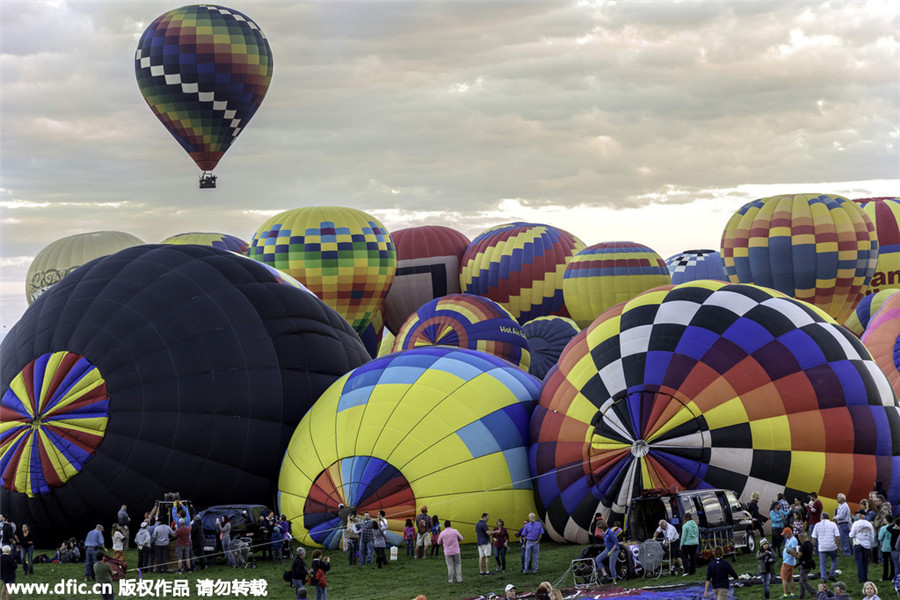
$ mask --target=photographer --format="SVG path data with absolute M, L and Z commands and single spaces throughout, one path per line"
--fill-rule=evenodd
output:
M 314 585 L 315 589 L 315 600 L 327 600 L 327 583 L 326 572 L 331 569 L 330 562 L 330 557 L 322 557 L 322 550 L 313 550 L 312 561 L 309 571 L 310 584 Z
M 850 596 L 847 592 L 846 584 L 840 581 L 834 583 L 833 587 L 833 591 L 829 591 L 825 583 L 820 583 L 818 586 L 817 600 L 825 600 L 829 599 L 838 600 L 850 600 Z

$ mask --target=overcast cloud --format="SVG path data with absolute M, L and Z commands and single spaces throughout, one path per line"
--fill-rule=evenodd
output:
M 349 205 L 377 214 L 390 229 L 432 222 L 454 225 L 471 237 L 491 225 L 516 219 L 541 221 L 567 228 L 588 243 L 628 238 L 654 247 L 664 257 L 688 247 L 716 247 L 727 217 L 747 200 L 765 195 L 796 192 L 840 193 L 852 197 L 900 194 L 900 7 L 894 2 L 563 3 L 491 2 L 227 3 L 256 21 L 268 37 L 274 56 L 274 77 L 263 106 L 217 168 L 218 190 L 197 190 L 197 168 L 145 105 L 135 81 L 132 61 L 139 36 L 154 18 L 184 2 L 3 2 L 2 10 L 2 297 L 4 332 L 24 311 L 24 276 L 31 259 L 44 245 L 68 234 L 105 229 L 124 230 L 152 243 L 183 231 L 220 231 L 248 239 L 267 216 L 294 207 L 322 204 Z

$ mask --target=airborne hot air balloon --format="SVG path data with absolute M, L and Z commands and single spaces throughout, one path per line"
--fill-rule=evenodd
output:
M 189 244 L 209 246 L 231 251 L 240 254 L 246 254 L 249 246 L 245 241 L 235 236 L 219 233 L 197 232 L 191 232 L 171 236 L 161 241 L 160 244 L 184 245 Z
M 580 251 L 566 266 L 563 281 L 563 291 L 567 310 L 580 327 L 586 327 L 600 314 L 615 304 L 629 300 L 638 294 L 651 288 L 672 283 L 668 268 L 659 255 L 649 247 L 634 242 L 620 241 L 595 244 Z
M 460 282 L 463 292 L 487 297 L 503 305 L 522 323 L 540 316 L 559 315 L 568 317 L 563 300 L 563 273 L 571 258 L 585 246 L 581 240 L 567 232 L 548 225 L 516 222 L 493 227 L 477 236 L 468 247 L 461 261 Z
M 539 509 L 546 516 L 545 526 L 553 539 L 584 543 L 595 513 L 623 515 L 631 499 L 652 488 L 722 488 L 774 498 L 779 491 L 794 496 L 816 491 L 823 500 L 834 502 L 841 491 L 849 498 L 865 498 L 876 480 L 884 482 L 891 502 L 900 496 L 900 411 L 888 381 L 859 340 L 817 308 L 761 287 L 701 281 L 646 292 L 608 311 L 572 340 L 547 378 L 532 419 L 530 460 Z
M 341 544 L 339 503 L 356 509 L 357 513 L 385 510 L 391 531 L 402 534 L 405 519 L 414 517 L 419 506 L 426 505 L 431 515 L 450 520 L 466 539 L 474 539 L 474 526 L 484 511 L 511 524 L 534 510 L 534 491 L 528 472 L 527 444 L 528 420 L 540 392 L 540 382 L 502 359 L 472 350 L 436 346 L 409 350 L 378 358 L 346 375 L 323 394 L 296 429 L 283 460 L 278 485 L 278 510 L 292 520 L 294 536 L 302 543 L 336 549 Z
M 203 172 L 200 181 L 200 188 L 215 188 L 216 177 L 210 173 L 256 112 L 266 95 L 273 74 L 273 58 L 267 39 L 255 22 L 240 12 L 217 5 L 189 5 L 166 12 L 151 23 L 140 38 L 135 56 L 135 72 L 140 90 L 151 109 Z
M 728 281 L 724 268 L 724 263 L 718 251 L 707 249 L 687 250 L 671 256 L 665 261 L 670 272 L 672 284 L 677 284 L 706 279 Z
M 408 317 L 424 304 L 436 298 L 460 292 L 459 272 L 461 259 L 471 240 L 456 230 L 442 226 L 422 226 L 393 231 L 392 235 L 397 254 L 397 268 L 394 280 L 384 301 L 385 323 L 391 332 L 396 333 Z
M 381 308 L 384 298 L 394 278 L 396 266 L 396 254 L 391 235 L 375 217 L 357 209 L 342 207 L 307 207 L 285 211 L 269 219 L 258 228 L 252 239 L 249 257 L 281 270 L 294 277 L 342 315 L 359 334 L 363 333 Z
M 522 328 L 508 310 L 492 300 L 470 294 L 453 294 L 427 302 L 409 317 L 397 333 L 393 348 L 394 352 L 430 345 L 452 346 L 477 350 L 502 358 L 527 371 L 530 364 L 529 346 Z
M 860 206 L 844 197 L 814 194 L 772 196 L 747 203 L 734 214 L 726 225 L 722 238 L 722 255 L 729 280 L 733 283 L 750 283 L 771 288 L 819 307 L 839 322 L 844 322 L 865 293 L 875 270 L 879 247 L 874 226 Z
M 39 252 L 29 267 L 26 280 L 26 297 L 29 304 L 78 267 L 96 258 L 109 255 L 129 247 L 145 244 L 143 240 L 133 235 L 117 231 L 99 231 L 68 236 L 55 241 L 48 245 Z
M 874 224 L 878 241 L 878 258 L 874 274 L 870 283 L 867 293 L 873 293 L 886 289 L 900 289 L 900 198 L 892 197 L 854 199 Z
M 144 508 L 174 489 L 200 505 L 234 501 L 267 503 L 274 493 L 279 461 L 296 426 L 313 402 L 338 378 L 369 360 L 364 346 L 344 319 L 310 293 L 281 283 L 265 265 L 223 250 L 198 246 L 149 245 L 130 248 L 83 265 L 35 302 L 0 344 L 0 483 L 0 505 L 19 519 L 54 535 L 82 534 L 86 523 L 103 522 L 123 504 Z

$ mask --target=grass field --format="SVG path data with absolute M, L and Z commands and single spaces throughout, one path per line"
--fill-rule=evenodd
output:
M 507 583 L 514 583 L 520 592 L 531 591 L 542 581 L 548 581 L 559 587 L 570 587 L 574 583 L 572 575 L 568 572 L 571 560 L 578 557 L 582 547 L 578 546 L 543 543 L 540 558 L 540 574 L 524 576 L 519 569 L 521 564 L 517 547 L 509 556 L 507 573 L 490 577 L 478 575 L 477 554 L 474 546 L 462 546 L 464 583 L 448 585 L 446 568 L 443 557 L 415 560 L 409 559 L 401 552 L 398 560 L 379 570 L 372 565 L 350 567 L 347 563 L 347 554 L 329 551 L 333 566 L 328 575 L 330 600 L 412 600 L 417 594 L 425 594 L 429 600 L 457 600 L 487 595 L 490 591 L 501 595 Z M 145 580 L 156 586 L 187 581 L 189 595 L 179 597 L 254 598 L 248 591 L 241 595 L 217 593 L 204 597 L 198 593 L 198 579 L 228 581 L 266 580 L 265 597 L 276 600 L 294 600 L 293 590 L 282 579 L 282 573 L 290 566 L 263 562 L 257 557 L 255 569 L 238 570 L 226 567 L 221 559 L 215 567 L 182 575 L 174 573 L 146 575 Z M 17 582 L 57 584 L 68 579 L 83 583 L 84 564 L 35 564 L 35 575 L 22 575 L 21 566 L 17 573 Z M 623 588 L 637 588 L 705 580 L 705 564 L 694 577 L 665 576 L 658 579 L 628 580 L 621 582 Z M 861 584 L 857 583 L 855 563 L 852 557 L 839 557 L 839 569 L 843 572 L 838 578 L 848 583 L 851 598 L 862 597 Z M 100 596 L 66 592 L 54 593 L 44 594 L 13 594 L 16 599 L 66 600 L 80 598 L 96 598 Z M 734 567 L 738 573 L 757 573 L 755 556 L 739 555 Z M 883 599 L 895 597 L 888 583 L 880 583 L 881 565 L 870 567 L 869 578 L 878 583 Z M 736 590 L 736 597 L 743 599 L 763 599 L 763 593 L 760 584 Z M 146 598 L 178 597 L 171 588 L 166 595 L 164 588 L 155 588 L 153 594 L 142 596 Z M 125 554 L 129 565 L 137 564 L 136 551 L 132 550 Z M 771 598 L 781 598 L 781 584 L 774 584 Z M 122 595 L 116 587 L 116 598 L 139 597 Z M 129 578 L 136 578 L 136 572 L 129 570 Z

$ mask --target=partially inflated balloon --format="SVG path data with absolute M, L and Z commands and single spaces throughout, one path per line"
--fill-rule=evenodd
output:
M 450 346 L 482 351 L 504 359 L 527 371 L 530 364 L 529 346 L 522 328 L 509 311 L 489 299 L 469 294 L 453 294 L 426 303 L 410 316 L 397 333 L 392 350 L 398 351 L 425 346 L 436 345 Z
M 865 296 L 857 305 L 854 311 L 843 324 L 858 337 L 862 336 L 871 320 L 880 310 L 885 301 L 900 290 L 894 288 L 890 288 L 879 292 Z
M 233 502 L 269 502 L 275 489 L 278 463 L 297 424 L 318 396 L 342 375 L 369 360 L 363 345 L 344 319 L 314 295 L 279 282 L 266 266 L 229 252 L 201 246 L 148 245 L 128 249 L 83 265 L 34 303 L 0 344 L 0 480 L 0 504 L 18 518 L 54 535 L 82 534 L 85 523 L 103 522 L 123 504 L 144 508 L 174 489 L 199 505 Z
M 396 254 L 391 235 L 375 217 L 357 209 L 341 207 L 307 207 L 282 212 L 263 223 L 253 236 L 249 257 L 284 271 L 297 279 L 342 315 L 358 333 L 363 333 L 381 307 L 384 298 L 394 278 L 396 266 Z
M 887 377 L 896 393 L 900 394 L 900 294 L 893 294 L 885 299 L 879 311 L 872 318 L 861 338 L 863 343 L 871 353 L 874 359 Z
M 624 241 L 599 243 L 581 250 L 566 267 L 563 282 L 564 299 L 569 313 L 580 327 L 586 327 L 598 316 L 613 305 L 629 300 L 638 294 L 651 288 L 671 283 L 671 277 L 664 261 L 653 249 L 637 243 Z
M 546 516 L 545 525 L 553 539 L 584 542 L 595 513 L 622 515 L 633 498 L 652 488 L 723 488 L 773 499 L 778 492 L 792 497 L 816 491 L 823 500 L 834 502 L 839 492 L 854 498 L 865 497 L 876 481 L 883 481 L 892 502 L 900 496 L 900 411 L 888 381 L 859 340 L 816 307 L 755 286 L 702 281 L 647 292 L 610 310 L 574 338 L 545 382 L 531 425 L 531 465 L 537 488 L 537 504 Z
M 96 258 L 109 255 L 129 247 L 144 244 L 144 241 L 131 234 L 115 231 L 101 231 L 68 236 L 54 241 L 39 252 L 29 267 L 26 280 L 26 296 L 28 305 L 78 267 Z
M 248 249 L 248 244 L 241 239 L 231 235 L 218 233 L 196 232 L 184 233 L 168 237 L 160 242 L 162 244 L 183 245 L 190 244 L 208 246 L 227 250 L 241 254 L 246 254 Z
M 857 199 L 853 201 L 858 203 L 874 224 L 878 241 L 878 258 L 874 274 L 870 283 L 867 293 L 873 293 L 886 289 L 895 289 L 900 288 L 900 198 L 890 197 Z
M 567 264 L 584 245 L 578 238 L 560 229 L 547 225 L 516 222 L 491 228 L 476 237 L 466 250 L 461 263 L 460 280 L 462 291 L 487 297 L 503 305 L 522 323 L 540 316 L 559 315 L 568 316 L 563 302 L 562 277 Z
M 428 505 L 429 513 L 451 521 L 466 539 L 474 539 L 474 526 L 483 512 L 512 524 L 534 510 L 534 495 L 527 463 L 527 430 L 529 417 L 539 394 L 539 381 L 503 360 L 480 352 L 444 347 L 428 347 L 396 353 L 377 359 L 343 377 L 324 394 L 297 427 L 284 458 L 279 479 L 279 510 L 292 520 L 294 536 L 303 543 L 340 548 L 339 503 L 354 507 L 358 513 L 385 510 L 391 530 L 401 534 L 405 519 L 413 517 L 418 506 Z
M 722 255 L 729 280 L 734 283 L 750 283 L 771 288 L 819 307 L 840 322 L 844 322 L 865 293 L 873 275 L 878 256 L 878 245 L 874 225 L 857 204 L 839 196 L 805 194 L 774 196 L 747 203 L 732 216 L 725 228 L 722 238 Z
M 707 279 L 723 281 L 728 281 L 724 268 L 724 263 L 719 252 L 714 250 L 704 249 L 700 250 L 686 250 L 670 257 L 666 261 L 672 279 L 671 284 L 677 284 Z
M 572 319 L 556 316 L 549 316 L 536 318 L 526 323 L 523 328 L 531 353 L 531 363 L 529 369 L 529 373 L 540 379 L 544 378 L 549 371 L 556 363 L 564 348 L 579 331 L 577 324 Z
M 392 235 L 397 254 L 397 266 L 395 278 L 384 301 L 385 324 L 395 334 L 408 317 L 424 304 L 436 298 L 460 292 L 459 273 L 460 261 L 470 242 L 463 234 L 450 228 L 441 226 L 423 226 L 393 231 Z
M 153 112 L 203 171 L 211 171 L 254 115 L 265 97 L 273 72 L 272 54 L 265 36 L 255 22 L 240 12 L 217 5 L 190 5 L 169 11 L 153 21 L 140 38 L 135 56 L 135 72 L 141 92 Z

